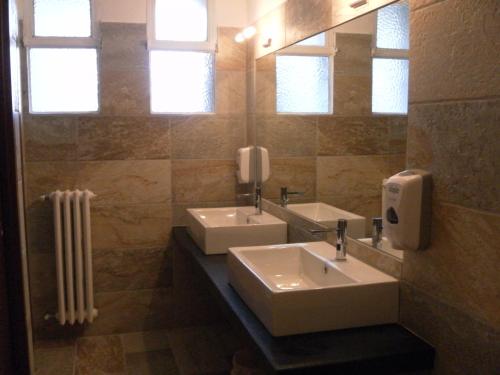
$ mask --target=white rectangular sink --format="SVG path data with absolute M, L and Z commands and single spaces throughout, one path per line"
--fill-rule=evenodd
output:
M 287 208 L 295 213 L 313 221 L 332 228 L 336 227 L 339 219 L 345 219 L 348 221 L 347 230 L 347 234 L 352 238 L 360 238 L 365 237 L 365 217 L 360 216 L 344 210 L 329 205 L 321 202 L 315 203 L 289 204 L 288 203 Z
M 314 242 L 309 243 L 248 247 L 230 248 L 228 255 L 229 282 L 273 336 L 280 336 L 391 323 L 397 322 L 399 313 L 399 283 L 397 279 L 385 274 L 349 255 L 346 261 L 334 261 L 335 248 L 327 242 Z
M 191 236 L 200 248 L 207 254 L 220 254 L 227 253 L 228 248 L 232 246 L 249 246 L 279 244 L 287 242 L 287 223 L 265 212 L 260 215 L 255 215 L 255 207 L 225 207 L 221 208 L 207 208 L 187 209 L 188 213 L 188 230 Z

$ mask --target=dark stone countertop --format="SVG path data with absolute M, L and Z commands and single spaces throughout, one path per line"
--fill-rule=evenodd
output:
M 174 238 L 179 249 L 188 253 L 211 282 L 216 293 L 262 353 L 274 372 L 282 374 L 401 374 L 431 369 L 433 365 L 434 349 L 424 341 L 400 325 L 392 324 L 324 332 L 281 337 L 273 337 L 229 284 L 227 274 L 226 255 L 205 255 L 193 241 L 184 227 L 175 227 L 173 230 Z

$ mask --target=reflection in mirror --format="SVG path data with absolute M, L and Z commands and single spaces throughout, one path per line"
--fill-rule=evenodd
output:
M 340 217 L 348 219 L 348 235 L 399 257 L 403 253 L 392 250 L 373 219 L 382 216 L 382 180 L 405 169 L 408 96 L 408 1 L 401 1 L 340 26 L 309 38 L 256 61 L 254 125 L 256 133 L 256 144 L 267 148 L 271 161 L 271 177 L 263 186 L 263 197 L 313 221 L 333 227 Z

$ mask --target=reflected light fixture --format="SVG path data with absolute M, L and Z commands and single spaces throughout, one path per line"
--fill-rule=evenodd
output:
M 242 43 L 246 40 L 252 38 L 256 33 L 256 29 L 254 26 L 251 26 L 244 28 L 241 32 L 237 33 L 234 39 L 237 43 Z

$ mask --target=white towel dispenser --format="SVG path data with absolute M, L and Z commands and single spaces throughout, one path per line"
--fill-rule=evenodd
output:
M 427 248 L 430 242 L 431 216 L 432 178 L 429 172 L 416 169 L 401 172 L 385 180 L 383 184 L 383 218 L 384 232 L 394 249 L 403 250 L 421 250 Z

